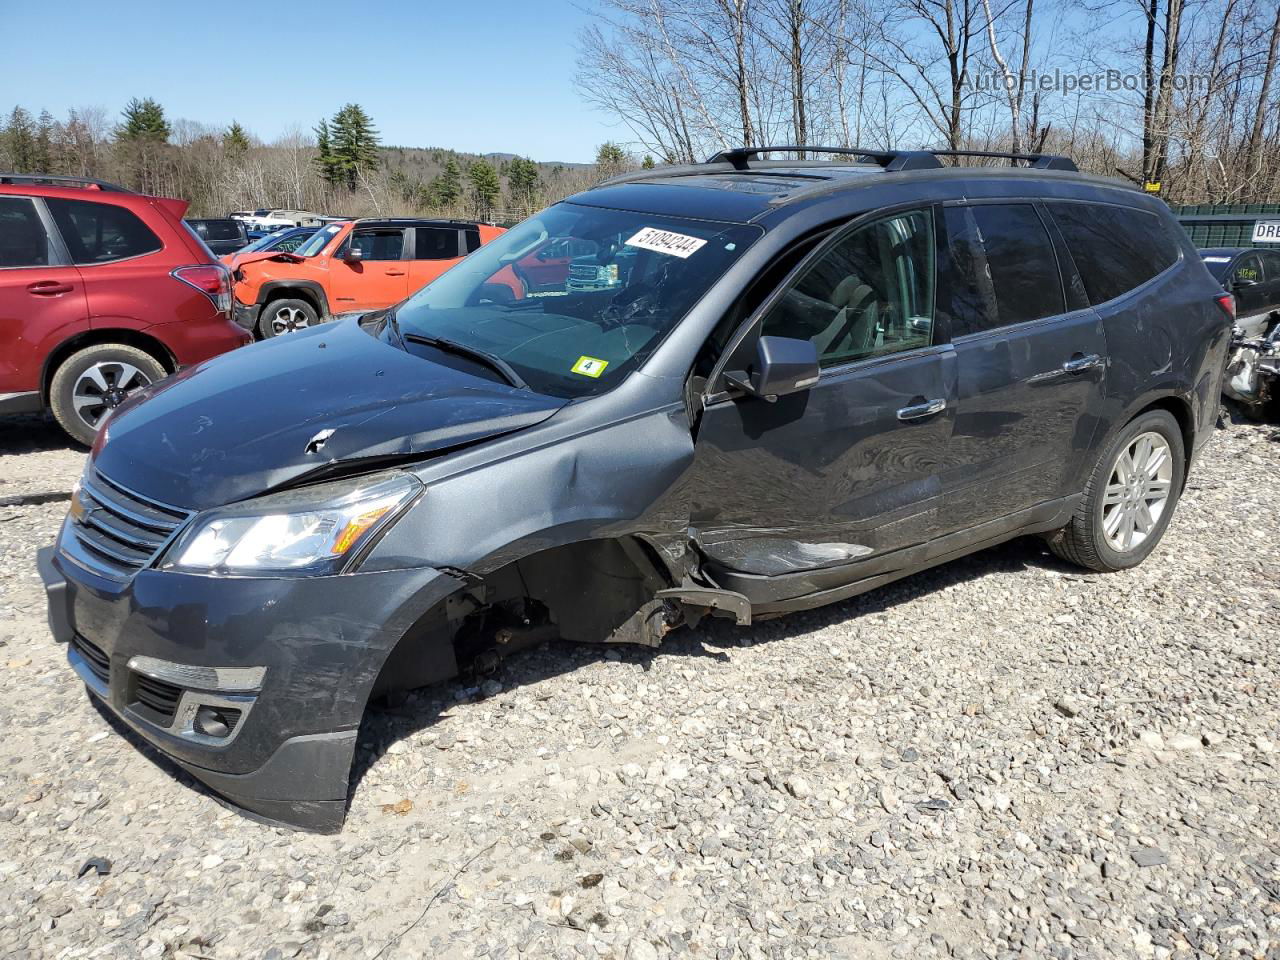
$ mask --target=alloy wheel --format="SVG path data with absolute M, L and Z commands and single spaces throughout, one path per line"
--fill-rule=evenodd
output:
M 277 336 L 306 328 L 309 324 L 309 317 L 301 310 L 295 307 L 283 306 L 273 312 L 270 322 L 272 329 L 273 335 Z
M 1168 506 L 1171 492 L 1173 471 L 1172 453 L 1168 442 L 1159 432 L 1146 432 L 1137 436 L 1121 450 L 1115 462 L 1102 499 L 1102 529 L 1110 548 L 1120 552 L 1127 552 L 1140 546 L 1155 530 Z
M 103 361 L 94 364 L 85 370 L 77 380 L 73 391 L 72 400 L 76 413 L 86 425 L 95 430 L 107 412 L 117 406 L 131 393 L 150 384 L 152 379 L 137 367 L 129 363 L 121 361 Z

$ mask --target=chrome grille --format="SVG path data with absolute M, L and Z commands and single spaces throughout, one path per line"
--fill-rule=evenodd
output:
M 86 475 L 76 496 L 61 544 L 63 554 L 82 567 L 112 580 L 125 581 L 150 562 L 188 518 L 190 513 L 133 494 L 94 471 Z
M 599 277 L 599 272 L 596 265 L 592 265 L 572 264 L 569 269 L 569 275 L 571 279 L 585 281 L 596 281 Z

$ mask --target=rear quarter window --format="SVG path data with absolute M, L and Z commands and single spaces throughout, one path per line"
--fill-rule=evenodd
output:
M 232 241 L 241 239 L 241 229 L 238 223 L 232 220 L 198 220 L 191 222 L 197 232 L 206 240 L 219 241 Z
M 1153 278 L 1177 262 L 1180 248 L 1158 216 L 1133 208 L 1097 203 L 1054 201 L 1046 204 L 1059 227 L 1082 278 L 1091 303 L 1095 305 L 1117 298 Z
M 164 246 L 159 238 L 144 222 L 128 209 L 110 204 L 54 198 L 47 198 L 46 203 L 71 254 L 73 262 L 81 266 L 117 261 L 159 251 Z

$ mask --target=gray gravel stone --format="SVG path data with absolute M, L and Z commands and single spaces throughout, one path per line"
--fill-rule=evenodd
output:
M 1131 852 L 1131 857 L 1136 864 L 1141 867 L 1148 867 L 1164 865 L 1169 862 L 1168 853 L 1158 848 L 1150 847 L 1137 848 Z
M 740 629 L 719 620 L 671 634 L 659 651 L 550 645 L 513 656 L 489 678 L 417 692 L 364 724 L 347 825 L 337 837 L 291 833 L 239 818 L 112 730 L 49 639 L 33 551 L 54 539 L 65 503 L 0 508 L 0 958 L 365 958 L 716 958 L 912 957 L 1184 960 L 1195 956 L 1270 957 L 1280 950 L 1280 756 L 1280 513 L 1274 507 L 1280 448 L 1277 427 L 1229 423 L 1200 458 L 1164 543 L 1141 567 L 1102 577 L 1056 562 L 1034 538 L 1002 545 L 845 603 Z M 0 496 L 71 485 L 84 460 L 53 428 L 31 419 L 0 421 Z M 112 861 L 111 876 L 74 876 L 90 856 Z

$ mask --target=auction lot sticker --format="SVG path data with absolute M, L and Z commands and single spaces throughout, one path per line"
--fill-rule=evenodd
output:
M 695 237 L 646 226 L 626 241 L 626 245 L 636 247 L 674 256 L 683 259 L 688 257 L 702 247 L 708 241 Z
M 599 378 L 607 367 L 608 361 L 583 355 L 572 365 L 571 372 L 593 378 Z

